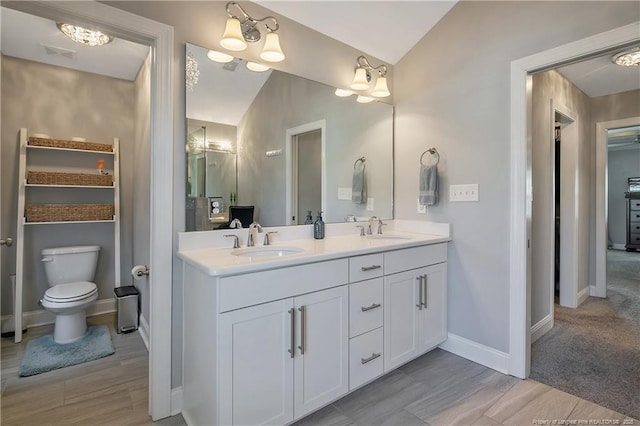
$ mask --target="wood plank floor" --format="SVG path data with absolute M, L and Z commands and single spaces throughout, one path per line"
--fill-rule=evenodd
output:
M 441 350 L 436 349 L 296 423 L 296 425 L 396 425 L 401 426 L 424 425 L 519 425 L 552 424 L 553 420 L 587 421 L 583 424 L 615 424 L 640 425 L 640 421 L 627 419 L 622 415 L 548 386 L 531 380 L 518 380 Z M 116 334 L 113 330 L 113 314 L 87 318 L 90 325 L 110 325 L 116 354 L 102 359 L 26 378 L 18 378 L 18 369 L 26 343 L 31 339 L 52 332 L 53 326 L 36 327 L 29 330 L 21 344 L 14 344 L 11 339 L 1 339 L 1 373 L 0 422 L 3 426 L 20 425 L 144 425 L 153 424 L 148 415 L 148 354 L 138 333 Z M 185 425 L 184 419 L 179 415 L 156 423 L 172 426 Z
M 53 332 L 53 325 L 30 328 L 20 344 L 14 344 L 11 338 L 3 338 L 1 344 L 1 372 L 0 422 L 3 426 L 18 425 L 139 425 L 153 424 L 148 414 L 148 353 L 138 332 L 127 334 L 116 334 L 114 328 L 114 313 L 86 318 L 89 325 L 108 325 L 116 352 L 112 355 L 98 360 L 29 377 L 18 377 L 18 369 L 28 340 Z M 179 415 L 157 422 L 164 425 L 185 425 L 184 419 Z

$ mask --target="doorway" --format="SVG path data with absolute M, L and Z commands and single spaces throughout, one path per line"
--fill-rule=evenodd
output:
M 286 223 L 291 225 L 304 224 L 308 212 L 325 211 L 326 205 L 326 120 L 318 121 L 287 129 L 285 142 L 286 150 Z

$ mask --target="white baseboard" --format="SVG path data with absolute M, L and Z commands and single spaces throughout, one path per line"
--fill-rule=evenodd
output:
M 616 250 L 626 250 L 626 248 L 625 244 L 615 244 L 615 243 L 611 245 L 610 248 Z
M 578 292 L 577 305 L 579 306 L 589 297 L 590 293 L 590 287 L 588 286 Z
M 533 343 L 553 328 L 553 317 L 549 314 L 542 319 L 531 327 L 531 343 Z
M 448 332 L 448 339 L 438 346 L 449 352 L 485 366 L 492 369 L 505 374 L 509 374 L 509 354 L 456 335 Z
M 183 386 L 171 389 L 171 415 L 174 416 L 182 412 L 183 404 Z
M 148 352 L 149 350 L 149 325 L 144 316 L 140 312 L 139 319 L 139 334 L 144 343 L 146 348 Z
M 41 310 L 31 311 L 23 313 L 23 326 L 27 328 L 55 323 L 55 315 L 43 309 Z M 115 299 L 106 299 L 98 300 L 89 307 L 86 312 L 87 317 L 99 315 L 116 311 Z M 4 331 L 9 322 L 13 325 L 12 319 L 13 315 L 5 315 L 0 318 L 2 330 Z

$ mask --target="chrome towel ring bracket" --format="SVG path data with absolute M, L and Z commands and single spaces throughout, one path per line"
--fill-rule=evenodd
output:
M 431 156 L 435 157 L 435 165 L 439 164 L 440 156 L 435 146 L 431 148 L 423 152 L 420 157 L 420 164 L 425 166 L 427 165 L 423 163 L 423 158 L 425 154 L 429 153 Z
M 359 158 L 354 162 L 354 164 L 353 168 L 355 169 L 355 168 L 357 164 L 357 163 L 361 161 L 364 164 L 366 162 L 366 158 L 364 156 Z

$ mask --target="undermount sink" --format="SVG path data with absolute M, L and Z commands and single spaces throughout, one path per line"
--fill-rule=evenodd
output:
M 304 251 L 302 248 L 290 246 L 260 246 L 258 247 L 249 247 L 238 249 L 231 251 L 231 255 L 242 257 L 282 257 L 303 252 Z
M 400 235 L 390 234 L 373 234 L 371 235 L 367 235 L 367 238 L 372 239 L 395 240 L 407 240 L 411 238 L 409 237 Z

